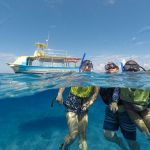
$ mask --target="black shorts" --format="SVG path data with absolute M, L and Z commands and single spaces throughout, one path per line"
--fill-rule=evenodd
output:
M 86 112 L 88 111 L 84 111 L 83 113 L 82 109 L 81 109 L 83 104 L 86 100 L 86 98 L 81 98 L 74 95 L 70 93 L 69 94 L 69 95 L 67 99 L 66 98 L 66 102 L 65 100 L 64 103 L 66 111 L 67 112 L 73 112 L 79 114 L 81 114 Z
M 106 107 L 105 112 L 105 118 L 104 120 L 103 129 L 111 131 L 116 131 L 120 128 L 122 133 L 124 137 L 125 138 L 129 140 L 136 140 L 136 127 L 134 123 L 132 122 L 127 113 L 128 112 L 123 111 L 125 112 L 118 112 L 114 113 L 108 108 L 110 107 Z

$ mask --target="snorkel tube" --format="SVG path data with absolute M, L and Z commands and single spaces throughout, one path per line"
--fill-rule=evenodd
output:
M 79 72 L 81 72 L 82 65 L 86 55 L 86 53 L 84 53 L 82 57 L 81 62 L 79 68 Z
M 120 63 L 120 68 L 119 66 L 120 73 L 124 72 L 124 66 L 126 62 L 124 58 Z

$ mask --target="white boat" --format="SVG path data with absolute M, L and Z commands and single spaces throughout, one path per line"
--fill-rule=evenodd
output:
M 73 57 L 69 56 L 67 53 L 67 51 L 62 50 L 58 50 L 48 49 L 48 48 L 47 44 L 41 43 L 36 43 L 37 48 L 35 51 L 33 56 L 21 56 L 16 59 L 15 62 L 7 64 L 13 69 L 15 73 L 45 73 L 70 72 L 79 72 L 81 64 L 81 58 Z

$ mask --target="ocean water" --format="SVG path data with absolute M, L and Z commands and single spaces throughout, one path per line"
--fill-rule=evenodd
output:
M 75 85 L 85 86 L 88 85 L 93 85 L 109 87 L 130 87 L 146 89 L 150 89 L 150 73 L 132 74 L 118 74 L 114 75 L 93 73 L 87 74 L 83 73 L 83 74 L 74 73 L 76 74 L 62 74 L 42 75 L 0 74 L 0 150 L 58 150 L 60 145 L 63 141 L 64 137 L 68 131 L 67 127 L 64 107 L 60 105 L 55 102 L 53 107 L 51 107 L 51 102 L 56 96 L 58 91 L 58 87 L 66 87 L 64 94 L 64 100 L 67 96 L 69 91 L 69 87 Z M 105 106 L 100 97 L 98 97 L 96 101 L 89 110 L 89 123 L 87 133 L 87 138 L 89 150 L 119 150 L 119 148 L 116 144 L 106 141 L 103 136 L 103 126 L 104 112 Z M 141 133 L 142 132 L 137 131 L 137 140 L 141 146 L 141 150 L 149 150 L 150 146 L 150 141 L 148 141 L 146 136 Z M 71 146 L 71 150 L 78 150 L 78 138 Z M 118 135 L 122 137 L 122 136 L 119 130 Z

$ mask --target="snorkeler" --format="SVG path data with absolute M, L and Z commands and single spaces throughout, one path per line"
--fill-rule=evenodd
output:
M 136 141 L 136 127 L 134 123 L 132 122 L 120 101 L 118 101 L 118 107 L 114 106 L 117 104 L 115 103 L 113 103 L 112 99 L 113 93 L 115 88 L 101 88 L 100 90 L 100 94 L 105 104 L 107 105 L 105 109 L 105 115 L 103 127 L 104 131 L 104 136 L 108 141 L 116 143 L 121 149 L 126 150 L 128 149 L 120 137 L 117 136 L 116 131 L 120 128 L 123 135 L 127 142 L 130 149 L 131 150 L 138 150 L 140 149 L 138 144 Z M 112 62 L 105 65 L 105 69 L 106 73 L 118 73 L 119 69 L 119 67 L 114 63 Z
M 115 95 L 113 100 L 116 106 L 116 108 L 114 106 L 115 110 L 117 107 L 118 101 L 119 98 L 123 104 L 125 108 L 125 109 L 129 115 L 129 116 L 133 122 L 134 122 L 141 132 L 145 133 L 149 138 L 150 136 L 150 112 L 149 103 L 150 91 L 148 90 L 143 89 L 127 88 L 122 88 L 118 89 L 116 88 L 113 95 Z M 130 60 L 126 62 L 123 68 L 125 72 L 139 72 L 141 68 L 144 70 L 138 63 L 132 60 Z
M 60 147 L 60 150 L 68 150 L 68 147 L 73 143 L 75 139 L 79 136 L 79 149 L 82 150 L 87 150 L 88 148 L 86 138 L 86 133 L 88 122 L 88 110 L 89 108 L 93 103 L 95 101 L 99 91 L 99 88 L 94 86 L 78 87 L 74 86 L 76 87 L 71 87 L 71 89 L 68 97 L 66 101 L 63 101 L 63 95 L 62 97 L 63 92 L 65 89 L 64 88 L 60 88 L 56 99 L 60 104 L 64 104 L 66 111 L 66 115 L 69 132 L 67 136 L 65 137 L 64 142 Z M 82 72 L 91 72 L 91 70 L 93 67 L 92 62 L 89 60 L 84 60 L 81 67 Z

